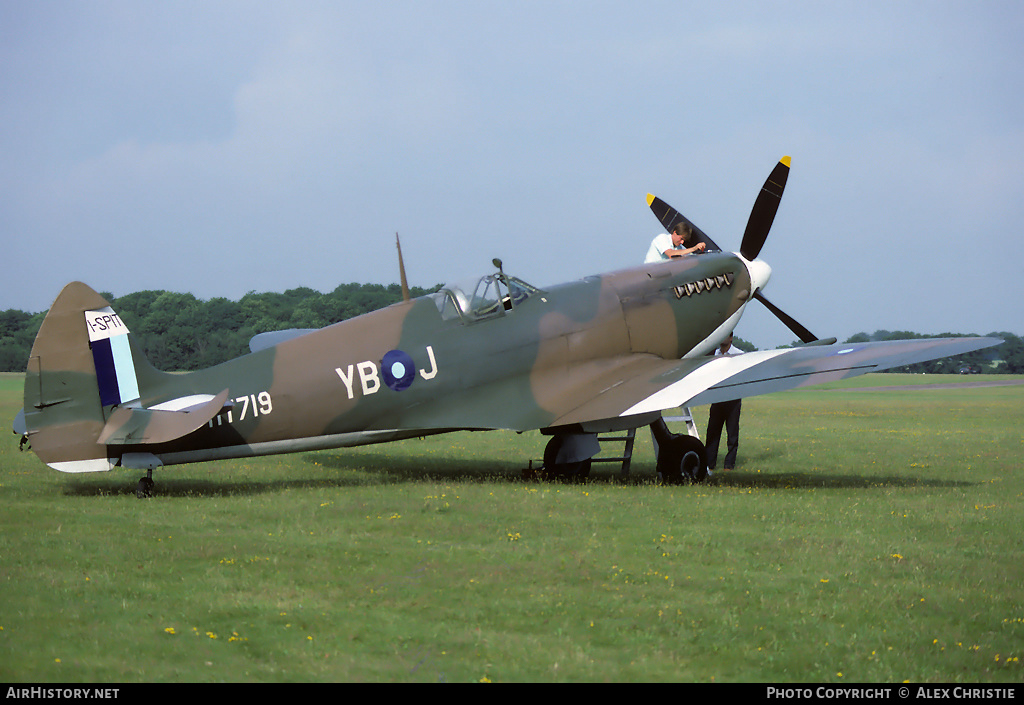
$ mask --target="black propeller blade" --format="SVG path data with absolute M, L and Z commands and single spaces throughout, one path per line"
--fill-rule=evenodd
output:
M 721 251 L 721 248 L 716 245 L 705 233 L 671 206 L 652 194 L 647 194 L 647 200 L 648 204 L 654 214 L 662 224 L 666 231 L 670 232 L 677 222 L 684 221 L 690 225 L 695 235 L 702 241 L 706 243 L 707 247 L 706 252 L 714 250 Z
M 741 243 L 740 254 L 748 260 L 756 259 L 765 242 L 778 209 L 790 168 L 790 156 L 785 156 L 777 164 L 765 182 L 753 206 Z
M 740 254 L 748 260 L 755 260 L 763 246 L 777 211 L 790 168 L 790 157 L 786 156 L 776 166 L 766 181 L 755 203 L 748 221 L 741 247 Z M 685 221 L 689 223 L 698 237 L 708 244 L 708 249 L 722 250 L 707 235 L 668 204 L 649 193 L 647 201 L 653 213 L 668 231 L 679 221 Z M 790 316 L 766 299 L 760 292 L 756 291 L 753 297 L 762 303 L 804 343 L 810 343 L 819 340 L 811 332 Z
M 758 291 L 754 293 L 754 298 L 760 301 L 804 343 L 810 343 L 819 339 L 798 322 L 769 301 Z

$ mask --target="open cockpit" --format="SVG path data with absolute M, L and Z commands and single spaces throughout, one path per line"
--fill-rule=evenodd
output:
M 506 275 L 501 269 L 501 260 L 494 260 L 499 272 L 451 284 L 446 284 L 438 291 L 430 295 L 434 300 L 444 320 L 460 320 L 466 324 L 505 315 L 514 311 L 516 307 L 523 305 L 527 299 L 539 293 L 539 289 L 517 278 Z

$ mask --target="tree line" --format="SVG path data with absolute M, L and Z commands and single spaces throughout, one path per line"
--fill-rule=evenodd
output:
M 201 301 L 191 294 L 156 290 L 142 291 L 115 298 L 110 293 L 102 292 L 135 336 L 151 363 L 159 369 L 170 371 L 194 370 L 215 365 L 248 352 L 248 340 L 257 333 L 294 328 L 320 328 L 401 301 L 401 287 L 397 285 L 344 283 L 327 294 L 308 288 L 289 289 L 283 293 L 248 293 L 237 302 L 221 297 Z M 958 373 L 963 372 L 1024 374 L 1024 341 L 1012 332 L 991 333 L 1007 341 L 1001 346 L 959 356 L 891 370 L 896 372 Z M 46 314 L 10 309 L 0 312 L 0 371 L 24 372 L 35 336 Z M 905 331 L 877 331 L 873 334 L 859 333 L 843 342 L 854 343 L 878 340 L 956 337 L 960 334 L 928 336 Z M 735 343 L 741 350 L 756 350 L 754 345 L 737 338 Z M 409 288 L 413 297 L 427 294 L 435 289 Z
M 128 327 L 152 364 L 160 370 L 183 371 L 205 368 L 249 352 L 249 339 L 258 333 L 295 328 L 319 328 L 393 304 L 402 300 L 401 285 L 359 284 L 351 283 L 341 285 L 327 294 L 304 287 L 283 292 L 248 293 L 236 302 L 222 297 L 202 301 L 191 294 L 149 289 L 115 298 L 110 292 L 101 292 Z M 11 309 L 0 313 L 0 371 L 24 371 L 33 342 L 46 312 L 33 314 Z M 414 297 L 429 294 L 431 290 L 410 286 L 410 295 Z

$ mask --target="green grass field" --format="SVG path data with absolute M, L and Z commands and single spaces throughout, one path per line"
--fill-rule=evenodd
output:
M 156 474 L 157 497 L 135 499 L 137 471 L 65 476 L 46 467 L 9 432 L 0 447 L 0 681 L 119 682 L 455 681 L 932 682 L 1022 681 L 1024 673 L 1024 385 L 983 388 L 797 391 L 744 400 L 739 468 L 702 486 L 660 487 L 655 482 L 649 433 L 640 433 L 632 475 L 619 483 L 612 465 L 597 466 L 587 485 L 554 485 L 522 480 L 521 469 L 542 455 L 545 438 L 536 433 L 463 433 L 379 446 L 169 468 Z M 21 375 L 0 375 L 0 417 L 7 426 L 21 405 Z M 875 375 L 855 380 L 858 386 L 966 381 L 961 377 Z

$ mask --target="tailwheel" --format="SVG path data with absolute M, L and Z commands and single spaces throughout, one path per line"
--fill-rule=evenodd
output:
M 138 499 L 143 499 L 152 497 L 155 482 L 152 478 L 152 471 L 150 470 L 146 476 L 139 479 L 136 489 L 136 495 Z

